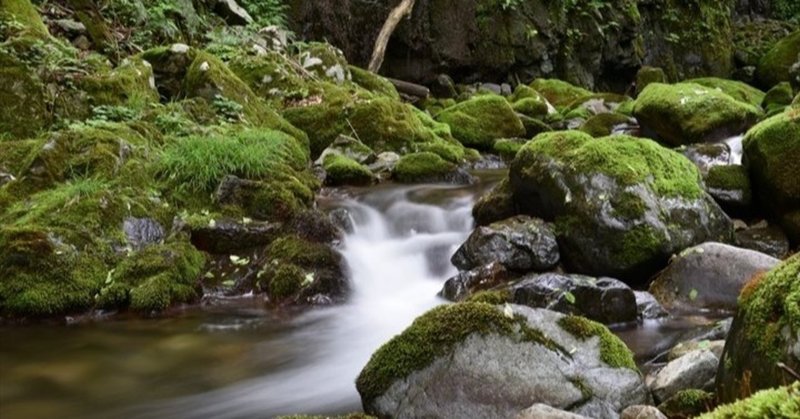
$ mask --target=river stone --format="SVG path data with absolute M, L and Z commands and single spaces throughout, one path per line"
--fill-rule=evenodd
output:
M 558 246 L 555 235 L 547 224 L 540 220 L 525 216 L 517 216 L 486 226 L 482 226 L 474 230 L 467 240 L 455 253 L 451 259 L 452 263 L 460 269 L 467 270 L 496 261 L 509 270 L 525 272 L 530 271 L 546 271 L 556 266 L 559 261 Z
M 586 319 L 568 316 L 548 310 L 509 305 L 504 308 L 480 303 L 461 303 L 435 308 L 416 320 L 412 326 L 379 349 L 359 376 L 356 383 L 366 413 L 381 417 L 408 418 L 431 417 L 453 417 L 508 418 L 537 403 L 574 412 L 587 405 L 599 413 L 598 403 L 610 406 L 612 411 L 593 417 L 616 418 L 621 410 L 628 406 L 648 402 L 649 394 L 629 352 L 620 341 L 599 324 L 591 323 L 602 338 L 588 334 L 581 340 L 563 329 L 561 325 L 590 322 Z M 603 361 L 603 348 L 621 345 L 625 361 L 614 367 Z
M 522 411 L 515 416 L 514 419 L 589 419 L 589 417 L 554 408 L 545 404 L 538 403 Z
M 509 177 L 515 207 L 524 213 L 555 221 L 559 250 L 562 260 L 569 271 L 594 276 L 609 276 L 633 285 L 643 284 L 666 264 L 671 255 L 693 245 L 712 240 L 732 241 L 733 233 L 732 222 L 719 206 L 705 191 L 697 168 L 683 156 L 652 141 L 623 135 L 617 135 L 596 139 L 583 132 L 564 131 L 541 134 L 521 148 L 510 166 Z
M 361 164 L 368 165 L 376 162 L 377 158 L 373 150 L 358 140 L 349 136 L 343 135 L 339 135 L 320 155 L 318 159 L 315 161 L 315 165 L 323 165 L 326 157 L 331 154 L 335 154 L 342 155 Z
M 651 389 L 657 401 L 667 400 L 681 390 L 692 388 L 703 389 L 712 389 L 719 361 L 716 355 L 710 350 L 696 350 L 670 362 L 656 374 Z
M 634 405 L 636 406 L 631 406 L 622 411 L 620 419 L 668 419 L 665 415 L 654 406 L 640 405 Z
M 637 309 L 636 300 L 633 290 L 622 282 L 611 278 L 595 278 L 581 275 L 549 273 L 535 275 L 528 275 L 510 289 L 511 301 L 517 304 L 540 308 L 545 308 L 565 313 L 580 315 L 602 323 L 609 324 L 636 321 L 637 317 Z
M 173 228 L 189 232 L 192 244 L 200 250 L 214 254 L 232 254 L 243 250 L 266 245 L 270 243 L 281 234 L 282 226 L 277 223 L 262 222 L 256 221 L 246 224 L 238 220 L 228 219 L 220 219 L 201 226 L 192 226 L 179 222 Z
M 757 273 L 766 271 L 777 265 L 781 261 L 765 254 L 720 243 L 709 242 L 686 250 L 676 257 L 665 270 L 661 271 L 650 287 L 650 292 L 668 309 L 711 309 L 736 310 L 738 296 L 743 286 Z
M 716 166 L 723 166 L 732 164 L 732 159 L 730 147 L 723 141 L 718 143 L 709 143 L 691 144 L 680 148 L 679 151 L 697 166 L 703 176 L 707 174 L 710 169 Z
M 668 362 L 679 358 L 691 352 L 698 350 L 710 350 L 718 359 L 721 358 L 725 343 L 724 338 L 720 340 L 698 340 L 682 342 L 673 347 L 667 354 Z
M 634 296 L 635 294 L 638 315 L 642 319 L 653 319 L 668 316 L 669 314 L 651 293 L 642 291 L 634 291 Z
M 489 289 L 506 282 L 512 277 L 503 265 L 497 262 L 492 262 L 486 265 L 478 267 L 468 271 L 463 271 L 448 279 L 445 283 L 439 295 L 451 301 L 461 301 L 473 294 L 479 291 Z
M 127 243 L 135 250 L 139 250 L 148 245 L 160 242 L 165 236 L 164 230 L 159 222 L 151 218 L 142 218 L 128 217 L 123 222 L 123 230 L 126 236 Z
M 743 248 L 749 249 L 766 254 L 779 259 L 782 259 L 789 255 L 790 247 L 789 239 L 783 231 L 777 226 L 756 226 L 736 232 L 736 239 L 739 246 Z

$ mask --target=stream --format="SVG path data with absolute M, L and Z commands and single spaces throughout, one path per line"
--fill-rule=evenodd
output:
M 355 226 L 340 246 L 349 266 L 353 291 L 346 304 L 308 310 L 268 311 L 257 297 L 216 298 L 180 311 L 177 315 L 158 319 L 117 318 L 100 322 L 85 322 L 68 326 L 38 325 L 0 327 L 0 415 L 1 419 L 62 418 L 247 418 L 299 413 L 340 413 L 361 410 L 360 401 L 353 381 L 374 351 L 384 342 L 407 327 L 418 315 L 445 301 L 436 296 L 444 281 L 456 272 L 448 259 L 472 230 L 471 208 L 477 198 L 502 176 L 500 171 L 481 173 L 482 182 L 472 186 L 422 185 L 410 186 L 384 185 L 321 197 L 322 209 L 347 208 Z M 654 321 L 616 331 L 643 362 L 666 349 L 686 332 L 710 324 L 712 319 L 698 316 Z

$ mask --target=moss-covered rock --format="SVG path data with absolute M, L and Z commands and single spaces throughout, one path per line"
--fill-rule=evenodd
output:
M 491 191 L 480 198 L 473 207 L 472 213 L 476 223 L 479 225 L 487 225 L 513 216 L 518 213 L 510 182 L 508 178 L 503 178 Z
M 332 186 L 351 185 L 362 186 L 371 184 L 375 178 L 367 167 L 348 157 L 337 153 L 331 153 L 324 157 L 323 166 L 326 174 L 325 183 Z
M 705 178 L 705 182 L 708 191 L 724 208 L 741 210 L 750 207 L 752 200 L 752 192 L 750 180 L 747 169 L 739 165 L 723 165 L 710 168 Z
M 295 68 L 290 65 L 290 61 L 279 52 L 270 51 L 265 54 L 236 54 L 228 64 L 231 70 L 257 94 L 263 98 L 280 102 L 287 100 L 293 100 L 300 99 L 312 93 L 309 89 L 310 82 L 304 78 Z
M 636 92 L 638 96 L 649 84 L 656 83 L 668 83 L 664 70 L 658 67 L 644 66 L 636 73 Z
M 793 64 L 798 61 L 798 54 L 800 54 L 800 31 L 796 31 L 780 41 L 770 50 L 763 56 L 758 66 L 757 76 L 759 81 L 763 87 L 769 88 L 781 82 L 790 81 L 789 71 Z
M 168 243 L 149 246 L 142 250 L 129 255 L 119 263 L 107 277 L 97 298 L 97 306 L 108 309 L 118 309 L 129 308 L 135 311 L 147 313 L 162 311 L 175 304 L 192 302 L 200 297 L 199 277 L 205 264 L 205 256 L 187 242 L 175 241 Z
M 594 137 L 603 137 L 611 135 L 614 131 L 616 127 L 623 126 L 631 123 L 631 118 L 625 115 L 618 113 L 602 113 L 597 115 L 592 116 L 580 126 L 579 130 L 585 132 Z
M 697 416 L 710 410 L 715 405 L 714 395 L 705 391 L 697 389 L 688 389 L 680 391 L 673 396 L 661 403 L 657 408 L 669 418 L 674 418 L 678 419 L 685 418 L 692 418 Z
M 321 298 L 331 301 L 338 301 L 346 294 L 349 289 L 345 275 L 345 267 L 343 257 L 328 245 L 309 241 L 292 234 L 280 238 L 272 242 L 264 252 L 262 272 L 259 277 L 257 286 L 266 291 L 277 301 L 291 301 L 302 304 L 312 302 Z
M 627 368 L 633 370 L 638 370 L 632 353 L 622 341 L 609 331 L 607 327 L 600 323 L 588 319 L 584 317 L 573 315 L 567 315 L 559 320 L 558 325 L 572 335 L 581 340 L 585 340 L 598 336 L 600 344 L 600 357 L 603 362 L 614 368 Z
M 497 139 L 522 136 L 525 132 L 523 124 L 507 101 L 502 96 L 492 95 L 479 95 L 441 111 L 436 117 L 437 121 L 448 124 L 454 137 L 466 146 L 483 150 L 490 150 Z
M 352 81 L 368 91 L 386 96 L 393 99 L 399 100 L 400 96 L 393 84 L 385 78 L 364 69 L 350 65 L 348 68 L 352 76 Z
M 651 141 L 620 135 L 596 139 L 577 130 L 541 134 L 525 145 L 518 153 L 510 168 L 509 178 L 515 205 L 520 212 L 555 221 L 562 256 L 567 266 L 574 271 L 591 275 L 605 275 L 635 283 L 642 282 L 662 267 L 674 252 L 707 240 L 731 241 L 732 231 L 730 220 L 704 191 L 698 170 L 688 159 Z
M 503 160 L 510 161 L 516 156 L 516 154 L 528 140 L 519 138 L 512 139 L 500 139 L 496 141 L 493 148 L 493 152 L 499 155 Z
M 19 62 L 12 61 L 8 62 L 3 58 L 4 52 L 0 50 L 0 63 L 5 64 L 0 67 L 0 100 L 4 105 L 4 109 L 0 116 L 0 132 L 4 133 L 12 138 L 22 139 L 34 136 L 50 122 L 47 105 L 45 84 L 29 67 Z
M 42 38 L 49 38 L 49 33 L 40 16 L 36 7 L 32 4 L 30 0 L 2 0 L 0 3 L 0 32 L 1 38 L 9 38 L 13 35 L 20 36 L 30 36 Z
M 747 133 L 743 143 L 746 168 L 748 168 L 757 200 L 771 215 L 778 218 L 786 213 L 800 209 L 800 185 L 797 181 L 800 170 L 800 111 L 791 108 L 758 124 Z M 793 240 L 800 241 L 800 237 L 794 236 Z
M 764 92 L 743 82 L 712 77 L 705 77 L 686 80 L 685 83 L 693 83 L 710 88 L 718 90 L 726 94 L 739 101 L 758 107 L 762 104 L 765 96 Z
M 346 59 L 341 50 L 328 43 L 320 42 L 311 42 L 300 46 L 300 51 L 297 58 L 300 64 L 304 69 L 313 73 L 316 77 L 336 83 L 342 83 L 351 79 L 350 69 Z
M 698 419 L 757 419 L 770 417 L 787 419 L 800 416 L 800 382 L 796 381 L 792 385 L 759 391 L 748 398 L 720 406 L 711 412 L 698 417 Z
M 739 308 L 728 336 L 718 372 L 716 382 L 717 393 L 720 401 L 724 403 L 731 402 L 759 390 L 786 384 L 797 379 L 781 367 L 781 362 L 790 370 L 797 371 L 800 367 L 800 356 L 797 349 L 800 344 L 800 283 L 800 253 L 791 257 L 772 270 L 762 275 L 758 275 L 743 289 L 739 299 Z
M 781 82 L 770 89 L 765 96 L 761 105 L 768 116 L 773 116 L 779 113 L 792 104 L 794 94 L 791 85 L 787 82 Z
M 721 91 L 692 83 L 682 83 L 671 85 L 652 83 L 639 95 L 634 108 L 634 114 L 643 126 L 658 135 L 660 139 L 670 145 L 676 146 L 684 144 L 717 140 L 741 133 L 756 122 L 763 112 L 759 108 L 739 101 Z
M 117 67 L 110 71 L 92 75 L 79 80 L 78 87 L 89 95 L 90 106 L 117 105 L 131 105 L 137 107 L 144 107 L 149 104 L 158 103 L 159 98 L 151 65 L 140 58 L 134 57 L 125 60 Z
M 570 104 L 575 100 L 592 94 L 593 93 L 585 89 L 557 79 L 536 79 L 529 86 L 545 97 L 551 104 L 557 108 L 562 108 Z
M 432 152 L 421 152 L 417 153 L 413 153 L 402 156 L 393 170 L 392 175 L 395 180 L 402 183 L 408 183 L 429 182 L 446 181 L 449 177 L 453 176 L 457 168 L 453 163 L 448 162 Z

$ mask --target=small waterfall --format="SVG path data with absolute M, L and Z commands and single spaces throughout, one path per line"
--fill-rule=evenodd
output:
M 740 165 L 742 164 L 743 150 L 743 146 L 742 142 L 745 135 L 738 135 L 729 138 L 723 141 L 723 142 L 729 146 L 731 159 L 730 160 L 731 164 Z
M 298 413 L 333 413 L 360 410 L 360 402 L 354 383 L 357 375 L 378 347 L 406 327 L 422 312 L 444 302 L 436 296 L 446 278 L 456 273 L 449 261 L 450 256 L 466 238 L 472 227 L 471 209 L 475 198 L 475 189 L 427 185 L 411 187 L 393 187 L 371 191 L 360 199 L 347 199 L 339 205 L 348 210 L 354 222 L 354 231 L 345 238 L 342 250 L 350 268 L 353 293 L 346 305 L 311 310 L 296 320 L 298 324 L 294 332 L 280 338 L 280 345 L 296 350 L 296 358 L 274 373 L 219 390 L 143 408 L 141 417 L 190 418 L 224 418 L 269 417 L 274 415 Z M 270 345 L 277 344 L 272 337 Z

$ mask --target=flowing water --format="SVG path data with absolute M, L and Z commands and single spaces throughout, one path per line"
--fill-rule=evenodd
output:
M 403 329 L 418 315 L 443 301 L 436 296 L 445 279 L 455 272 L 448 259 L 472 229 L 471 208 L 476 198 L 498 179 L 499 172 L 482 176 L 484 182 L 477 186 L 463 187 L 428 185 L 411 187 L 391 185 L 349 192 L 348 196 L 323 199 L 327 208 L 346 207 L 354 222 L 354 231 L 346 236 L 341 249 L 349 265 L 353 292 L 345 305 L 301 311 L 267 311 L 257 297 L 212 300 L 168 318 L 144 320 L 125 319 L 61 326 L 0 327 L 0 417 L 4 419 L 109 417 L 128 418 L 252 418 L 294 413 L 340 413 L 361 409 L 353 381 L 376 348 Z M 642 327 L 618 332 L 644 358 L 651 357 L 688 329 L 709 322 L 703 318 L 693 321 L 647 323 Z

